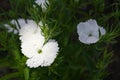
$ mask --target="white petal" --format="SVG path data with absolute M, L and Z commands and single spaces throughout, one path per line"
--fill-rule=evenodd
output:
M 90 26 L 96 28 L 94 27 L 98 27 L 98 25 L 96 21 L 97 20 L 91 19 L 88 20 L 84 23 L 88 23 L 89 25 Z
M 97 38 L 93 36 L 91 38 L 90 36 L 88 40 L 87 38 L 87 42 L 86 40 L 87 44 L 95 43 L 100 39 L 98 38 Z
M 16 26 L 16 29 L 11 27 L 10 25 L 7 24 L 5 24 L 5 26 L 8 29 L 8 32 L 12 32 L 13 30 L 14 34 L 17 34 L 18 33 L 18 31 L 22 25 L 23 26 L 25 24 L 25 20 L 24 19 L 18 19 L 18 23 L 17 22 L 16 20 L 13 20 L 10 22 L 11 24 Z M 18 25 L 18 24 L 20 24 Z M 21 25 L 19 26 L 19 25 Z
M 24 26 L 26 24 L 25 20 L 21 18 L 22 19 L 18 19 L 16 22 L 16 20 L 12 20 L 11 23 L 17 26 L 15 27 L 18 29 L 20 29 L 20 27 Z M 18 24 L 17 22 L 18 20 Z
M 105 35 L 106 34 L 106 30 L 102 27 L 99 27 L 100 31 L 101 36 L 102 35 Z
M 29 59 L 28 59 L 26 63 L 28 67 L 33 68 L 39 67 L 42 63 L 44 61 L 40 61 L 40 58 L 39 57 L 41 56 L 37 55 L 33 57 Z
M 21 28 L 19 32 L 19 35 L 25 35 L 27 33 L 34 33 L 37 29 L 38 28 L 36 23 L 35 22 L 31 20 L 27 20 L 27 23 L 22 27 Z
M 58 48 L 58 43 L 54 40 L 49 40 L 44 46 L 42 50 L 44 55 L 46 56 L 45 59 L 46 57 L 44 64 L 40 66 L 50 66 L 54 61 L 58 53 L 59 47 Z
M 58 54 L 57 53 L 59 49 L 58 44 L 55 40 L 49 40 L 43 47 L 43 49 L 42 49 L 44 53 L 50 53 L 50 54 L 54 53 Z
M 42 7 L 44 9 L 46 9 L 45 2 L 49 3 L 48 2 L 48 0 L 36 0 L 35 3 Z
M 5 28 L 8 29 L 8 32 L 12 32 L 13 30 L 12 26 L 11 28 L 10 25 L 6 24 L 4 24 Z
M 88 39 L 88 35 L 85 34 L 81 32 L 79 36 L 79 40 L 83 43 L 88 44 L 87 39 Z
M 22 53 L 27 57 L 30 58 L 37 54 L 38 54 L 38 47 L 37 49 L 34 45 L 30 44 L 22 43 L 21 48 Z

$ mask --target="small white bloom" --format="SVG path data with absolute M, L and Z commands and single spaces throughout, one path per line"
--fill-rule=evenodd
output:
M 19 29 L 21 29 L 19 28 L 25 24 L 25 20 L 23 19 L 19 19 L 16 21 L 17 20 L 13 20 L 9 23 L 16 26 L 15 27 L 15 28 L 12 27 L 8 24 L 6 24 L 4 25 L 7 30 L 8 28 L 8 32 L 14 32 L 12 33 L 17 34 Z M 17 22 L 18 20 L 18 24 Z
M 99 26 L 98 25 L 96 21 L 92 19 L 89 20 L 85 22 L 80 22 L 77 26 L 77 32 L 79 36 L 79 40 L 83 43 L 85 44 L 89 44 L 96 43 L 99 39 L 100 36 L 99 33 L 100 30 L 100 34 L 103 35 L 106 33 L 105 29 Z
M 11 23 L 12 24 L 16 25 L 17 29 L 18 29 L 22 26 L 26 24 L 25 20 L 21 18 L 19 20 L 18 18 L 16 22 L 16 20 L 12 20 Z M 18 22 L 17 23 L 17 21 L 18 21 Z
M 101 35 L 105 35 L 106 34 L 106 30 L 102 27 L 99 28 L 100 30 Z
M 47 2 L 48 4 L 48 0 L 35 0 L 35 3 L 42 7 L 42 9 L 46 9 L 45 3 Z

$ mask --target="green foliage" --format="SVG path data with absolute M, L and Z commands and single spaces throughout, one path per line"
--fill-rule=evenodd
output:
M 2 13 L 0 13 L 0 18 L 5 17 L 5 19 L 0 20 L 0 70 L 3 68 L 9 69 L 13 69 L 15 71 L 11 72 L 8 71 L 5 75 L 1 76 L 0 75 L 0 80 L 11 80 L 15 78 L 15 79 L 20 80 L 75 80 L 103 80 L 108 74 L 110 74 L 105 71 L 108 65 L 112 60 L 111 61 L 112 53 L 110 49 L 109 50 L 109 45 L 115 43 L 115 38 L 119 36 L 120 32 L 120 22 L 119 24 L 120 12 L 119 8 L 120 6 L 120 2 L 115 2 L 111 4 L 105 5 L 108 3 L 104 0 L 49 0 L 49 4 L 46 4 L 47 8 L 48 9 L 44 12 L 41 7 L 34 3 L 34 0 L 27 0 L 27 2 L 24 0 L 10 0 L 10 7 L 11 7 L 8 11 L 4 11 L 2 8 Z M 40 20 L 44 23 L 42 27 L 40 27 L 46 39 L 46 41 L 52 38 L 56 39 L 58 41 L 60 49 L 59 54 L 56 59 L 54 63 L 50 66 L 48 67 L 28 68 L 25 63 L 27 58 L 21 53 L 21 46 L 20 48 L 21 43 L 17 34 L 13 34 L 13 32 L 9 32 L 4 28 L 4 24 L 13 19 L 17 19 L 19 18 L 30 19 L 35 20 L 38 25 Z M 79 22 L 87 20 L 91 18 L 95 19 L 97 20 L 99 25 L 103 26 L 106 30 L 106 34 L 100 38 L 99 42 L 95 43 L 96 44 L 87 45 L 82 43 L 78 40 L 77 29 L 77 25 Z M 107 11 L 112 8 L 114 9 L 108 12 Z M 33 4 L 37 6 L 33 8 Z

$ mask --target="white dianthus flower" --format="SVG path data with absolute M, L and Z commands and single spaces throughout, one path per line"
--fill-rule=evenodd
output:
M 31 20 L 31 22 L 29 19 L 28 23 L 27 23 L 22 27 L 21 28 L 19 31 L 20 39 L 22 43 L 21 44 L 21 48 L 22 52 L 28 59 L 26 63 L 28 67 L 29 66 L 31 68 L 35 68 L 41 66 L 50 66 L 54 61 L 58 53 L 58 43 L 54 40 L 50 40 L 46 43 L 44 45 L 45 40 L 44 36 L 41 34 L 41 30 L 35 22 Z M 39 23 L 41 27 L 42 25 L 41 21 L 40 23 Z
M 77 26 L 77 32 L 79 36 L 79 40 L 83 43 L 88 44 L 96 43 L 99 39 L 100 35 L 98 34 L 104 35 L 106 32 L 104 28 L 99 26 L 98 25 L 96 21 L 92 19 L 89 20 L 85 22 L 80 22 Z M 99 31 L 100 31 L 100 32 L 99 33 Z
M 28 59 L 26 63 L 28 67 L 29 66 L 31 68 L 35 68 L 39 66 L 42 66 L 40 67 L 45 66 L 50 66 L 54 61 L 58 53 L 58 48 L 59 50 L 58 45 L 58 43 L 57 42 L 53 40 L 49 40 L 42 48 L 37 50 L 38 52 L 39 53 L 33 56 L 33 57 Z M 39 51 L 40 49 L 40 53 Z

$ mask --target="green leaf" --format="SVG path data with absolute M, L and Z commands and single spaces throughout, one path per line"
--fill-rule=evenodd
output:
M 29 80 L 29 68 L 26 67 L 24 70 L 24 74 L 25 80 Z
M 0 80 L 10 80 L 10 78 L 14 78 L 20 75 L 20 73 L 18 72 L 14 72 L 16 73 L 11 73 L 4 76 L 0 78 Z

